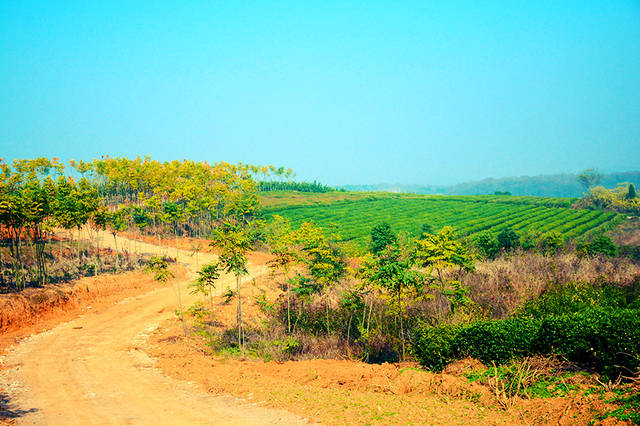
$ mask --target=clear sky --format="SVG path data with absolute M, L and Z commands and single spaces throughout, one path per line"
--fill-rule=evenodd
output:
M 577 171 L 590 165 L 617 172 L 640 169 L 640 1 L 616 0 L 590 1 L 396 1 L 382 2 L 284 1 L 264 2 L 58 1 L 0 0 L 0 158 L 54 156 L 88 160 L 100 155 L 123 156 L 150 155 L 159 160 L 184 159 L 282 165 L 294 168 L 299 178 L 333 184 L 387 182 L 445 184 L 491 177 Z

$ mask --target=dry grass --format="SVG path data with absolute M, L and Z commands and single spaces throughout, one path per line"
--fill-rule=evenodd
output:
M 465 285 L 469 288 L 472 299 L 490 311 L 492 316 L 498 318 L 508 317 L 530 298 L 538 296 L 544 292 L 550 284 L 576 282 L 595 282 L 600 280 L 625 286 L 630 285 L 640 277 L 640 265 L 626 258 L 589 257 L 581 257 L 573 253 L 561 253 L 548 257 L 539 254 L 527 252 L 517 252 L 491 261 L 479 263 L 475 273 L 465 275 L 462 279 Z

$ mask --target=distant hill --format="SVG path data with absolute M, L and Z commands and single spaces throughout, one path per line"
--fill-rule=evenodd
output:
M 392 184 L 346 185 L 340 187 L 351 191 L 375 191 L 402 192 L 426 194 L 461 195 L 469 195 L 492 194 L 497 191 L 504 192 L 509 192 L 513 195 L 522 195 L 552 197 L 581 197 L 585 189 L 578 183 L 576 174 L 555 174 L 551 175 L 527 176 L 499 178 L 489 178 L 479 181 L 467 182 L 449 186 Z M 636 187 L 640 187 L 640 171 L 633 171 L 629 172 L 618 172 L 605 174 L 601 185 L 611 189 L 621 182 L 632 182 Z

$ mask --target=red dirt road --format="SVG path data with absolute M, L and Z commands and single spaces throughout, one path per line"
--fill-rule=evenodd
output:
M 122 424 L 179 425 L 202 424 L 301 424 L 307 421 L 286 411 L 269 409 L 242 402 L 236 398 L 208 394 L 194 385 L 169 378 L 154 366 L 154 361 L 144 352 L 150 334 L 164 321 L 172 316 L 177 306 L 175 287 L 167 286 L 136 297 L 129 298 L 109 307 L 92 310 L 71 321 L 24 340 L 9 350 L 1 361 L 0 386 L 9 392 L 5 415 L 13 416 L 18 424 L 63 424 L 67 425 Z M 178 261 L 184 263 L 192 272 L 196 269 L 195 258 L 185 251 L 179 251 Z M 188 281 L 179 283 L 183 304 L 188 305 L 196 299 L 186 289 Z M 139 250 L 149 253 L 158 253 L 161 249 L 150 244 L 138 243 Z M 257 277 L 267 270 L 262 266 L 249 265 L 250 276 Z M 113 245 L 113 238 L 105 233 L 101 246 Z M 213 259 L 212 255 L 200 254 L 198 260 L 202 263 Z M 225 277 L 226 286 L 235 282 L 232 277 Z

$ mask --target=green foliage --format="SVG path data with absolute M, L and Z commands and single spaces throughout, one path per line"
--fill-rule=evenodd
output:
M 420 231 L 418 236 L 420 237 L 425 234 L 433 234 L 434 232 L 434 231 L 431 225 L 426 223 L 423 223 L 421 226 Z
M 504 228 L 511 228 L 517 235 L 524 235 L 531 231 L 542 233 L 557 231 L 565 238 L 574 238 L 599 229 L 616 220 L 616 213 L 596 210 L 580 210 L 568 208 L 571 202 L 560 204 L 554 200 L 545 201 L 531 197 L 479 196 L 424 196 L 404 194 L 375 194 L 368 197 L 362 195 L 354 200 L 347 200 L 328 202 L 317 201 L 311 205 L 285 205 L 265 210 L 266 217 L 277 215 L 289 219 L 292 227 L 299 227 L 303 222 L 312 220 L 316 225 L 326 229 L 332 224 L 336 225 L 341 241 L 361 252 L 370 249 L 371 227 L 386 221 L 395 232 L 413 235 L 423 224 L 428 223 L 433 231 L 446 226 L 454 227 L 457 235 L 471 237 L 485 231 L 499 234 Z
M 499 321 L 480 321 L 461 327 L 459 332 L 455 339 L 457 352 L 464 356 L 469 356 L 480 360 L 486 363 L 494 362 L 499 363 L 504 363 L 515 357 L 527 355 L 533 353 L 533 345 L 537 336 L 538 324 L 535 320 L 523 320 L 518 318 Z
M 538 231 L 530 230 L 524 234 L 521 239 L 520 245 L 523 250 L 534 251 L 538 250 L 538 243 L 540 239 L 541 235 Z
M 594 186 L 599 184 L 603 179 L 604 175 L 594 168 L 589 168 L 584 170 L 578 175 L 577 179 L 580 184 L 584 186 L 585 189 L 588 189 Z
M 551 316 L 546 318 L 541 322 L 536 342 L 536 349 L 541 352 L 546 353 L 553 351 L 564 356 L 571 361 L 592 365 L 606 377 L 615 379 L 619 374 L 634 374 L 640 367 L 640 310 L 609 310 L 595 309 L 561 316 Z
M 502 230 L 497 236 L 497 241 L 500 248 L 508 251 L 513 249 L 519 246 L 519 237 L 515 231 L 511 227 L 507 227 Z
M 229 304 L 236 295 L 236 294 L 233 290 L 229 289 L 227 289 L 222 296 L 223 298 L 222 304 L 225 305 Z
M 302 300 L 310 300 L 311 296 L 320 292 L 321 286 L 310 277 L 299 275 L 297 275 L 289 280 L 291 287 L 291 291 Z
M 340 247 L 326 238 L 321 228 L 317 227 L 312 223 L 308 222 L 304 222 L 294 234 L 294 242 L 298 245 L 300 253 L 300 260 L 306 267 L 308 275 L 318 284 L 323 287 L 329 286 L 337 282 L 346 272 L 346 258 L 344 253 Z
M 218 263 L 212 263 L 203 266 L 200 271 L 197 271 L 198 276 L 196 280 L 189 286 L 193 288 L 192 293 L 201 293 L 206 296 L 210 295 L 215 287 L 216 280 L 220 277 L 220 273 L 222 269 Z
M 609 411 L 599 418 L 602 419 L 600 420 L 611 417 L 616 418 L 622 421 L 629 422 L 640 426 L 640 392 L 630 387 L 624 395 L 617 395 L 605 402 L 618 405 L 618 408 Z
M 373 227 L 371 231 L 371 240 L 370 249 L 373 254 L 378 254 L 388 246 L 396 242 L 398 237 L 392 232 L 391 227 L 388 223 L 384 222 Z
M 273 191 L 292 191 L 316 193 L 323 193 L 335 191 L 337 190 L 335 188 L 321 184 L 315 181 L 313 183 L 303 182 L 296 182 L 288 181 L 284 182 L 280 181 L 258 181 L 258 191 L 262 192 Z
M 468 291 L 458 280 L 446 278 L 444 271 L 451 269 L 456 269 L 460 272 L 474 270 L 474 257 L 463 243 L 456 239 L 452 228 L 444 227 L 437 235 L 425 234 L 422 239 L 417 240 L 412 255 L 412 262 L 418 266 L 425 269 L 426 280 L 431 286 L 437 288 L 447 297 L 451 304 L 452 313 L 459 307 L 467 305 L 472 301 L 467 297 Z
M 540 250 L 543 254 L 552 255 L 556 253 L 559 250 L 564 247 L 565 243 L 563 236 L 559 232 L 555 231 L 551 231 L 544 234 L 542 234 L 538 242 L 538 246 Z
M 610 257 L 614 257 L 617 252 L 617 247 L 610 237 L 603 235 L 596 235 L 592 241 L 584 245 L 583 249 L 586 254 L 591 256 L 600 254 L 605 255 Z
M 498 394 L 503 393 L 503 396 L 509 397 L 518 396 L 528 398 L 544 398 L 563 397 L 578 389 L 577 385 L 568 385 L 565 380 L 580 373 L 563 373 L 551 371 L 551 375 L 532 368 L 527 359 L 522 360 L 514 360 L 504 365 L 494 366 L 480 371 L 476 370 L 464 375 L 472 382 L 478 382 L 498 390 Z
M 637 261 L 640 261 L 640 246 L 624 245 L 620 245 L 622 246 L 617 247 L 618 251 L 618 255 L 622 257 L 626 257 Z
M 590 309 L 580 312 L 549 316 L 542 318 L 518 317 L 505 320 L 481 321 L 453 328 L 449 326 L 434 327 L 422 326 L 414 330 L 412 350 L 417 359 L 424 365 L 431 368 L 439 369 L 452 359 L 472 356 L 486 363 L 494 362 L 503 363 L 515 357 L 539 354 L 558 354 L 571 361 L 594 367 L 606 377 L 615 379 L 619 374 L 632 374 L 640 368 L 640 311 L 625 309 Z M 431 341 L 437 336 L 437 344 Z M 445 327 L 444 331 L 438 330 Z
M 247 228 L 236 222 L 227 221 L 214 231 L 210 245 L 216 247 L 220 250 L 219 259 L 219 266 L 229 273 L 239 276 L 247 274 L 246 263 L 247 265 L 246 253 L 251 247 L 252 237 Z
M 615 189 L 609 189 L 599 186 L 590 189 L 589 193 L 576 203 L 577 207 L 588 209 L 599 209 L 635 215 L 640 215 L 640 200 L 635 195 L 635 188 L 632 184 L 624 183 L 620 183 Z M 634 194 L 634 198 L 629 196 Z
M 174 277 L 173 273 L 168 269 L 168 263 L 163 259 L 159 257 L 152 257 L 148 262 L 145 269 L 146 273 L 153 273 L 155 280 L 160 282 L 165 283 L 170 279 Z
M 495 258 L 500 252 L 500 247 L 497 239 L 495 235 L 488 231 L 483 231 L 475 236 L 473 239 L 473 245 L 481 256 L 484 258 L 489 259 Z
M 457 348 L 455 347 L 456 337 L 458 335 L 460 327 L 453 325 L 444 325 L 436 327 L 423 323 L 414 328 L 413 333 L 413 338 L 410 350 L 422 365 L 427 368 L 434 371 L 439 371 L 452 361 L 457 358 Z

